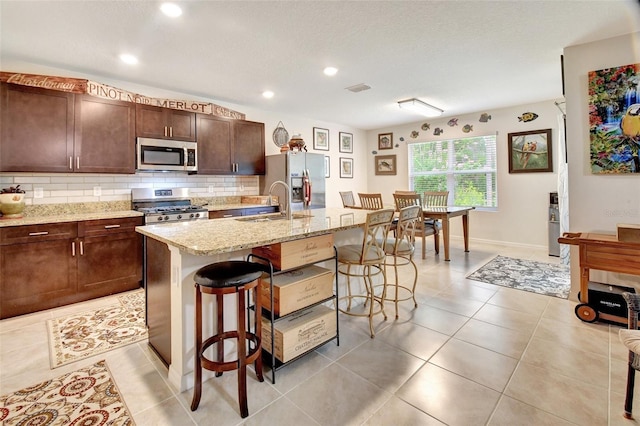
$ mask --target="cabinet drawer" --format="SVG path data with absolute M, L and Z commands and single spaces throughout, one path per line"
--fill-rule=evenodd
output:
M 243 209 L 230 209 L 226 210 L 223 210 L 209 211 L 209 219 L 214 219 L 225 218 L 229 217 L 242 216 L 243 214 Z
M 275 213 L 279 211 L 277 206 L 263 206 L 265 207 L 247 208 L 243 209 L 243 215 L 246 216 L 265 214 Z
M 78 236 L 83 237 L 100 236 L 118 233 L 131 232 L 135 232 L 135 227 L 143 225 L 143 217 L 132 217 L 130 218 L 126 218 L 106 219 L 85 221 L 79 222 L 78 229 Z
M 27 243 L 65 239 L 71 239 L 77 237 L 77 222 L 67 222 L 65 223 L 35 225 L 28 225 L 12 227 L 0 228 L 0 245 Z

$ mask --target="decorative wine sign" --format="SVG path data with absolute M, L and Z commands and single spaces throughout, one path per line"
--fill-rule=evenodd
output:
M 590 160 L 592 174 L 617 174 L 640 173 L 640 64 L 633 64 L 624 66 L 588 72 L 590 148 Z
M 81 94 L 85 93 L 98 98 L 144 104 L 212 115 L 235 119 L 245 119 L 245 114 L 211 103 L 195 101 L 154 98 L 141 95 L 100 83 L 85 79 L 29 74 L 0 72 L 0 81 L 15 84 Z

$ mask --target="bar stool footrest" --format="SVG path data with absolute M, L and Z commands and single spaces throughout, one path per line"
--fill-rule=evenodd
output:
M 224 339 L 238 339 L 239 335 L 238 331 L 229 331 L 209 337 L 203 342 L 202 351 L 199 355 L 202 363 L 202 368 L 212 371 L 220 373 L 227 371 L 232 371 L 238 369 L 239 361 L 238 359 L 227 361 L 214 361 L 207 358 L 204 354 L 205 350 L 217 343 L 223 344 Z M 247 340 L 253 343 L 253 348 L 249 350 L 245 360 L 246 365 L 253 363 L 257 359 L 261 352 L 258 338 L 255 334 L 247 332 L 245 335 Z

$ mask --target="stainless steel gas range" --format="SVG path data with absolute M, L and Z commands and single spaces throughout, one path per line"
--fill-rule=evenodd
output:
M 203 220 L 208 220 L 208 211 L 205 207 L 191 204 L 188 188 L 171 188 L 165 189 L 143 188 L 132 188 L 132 199 L 133 209 L 144 213 L 145 224 L 151 224 L 175 222 Z

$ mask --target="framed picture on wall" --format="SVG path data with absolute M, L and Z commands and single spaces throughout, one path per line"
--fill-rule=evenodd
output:
M 509 173 L 548 172 L 553 172 L 551 129 L 538 130 L 512 133 L 508 133 Z
M 353 160 L 352 158 L 348 158 L 340 157 L 340 178 L 353 178 Z
M 317 150 L 322 150 L 329 151 L 329 131 L 328 129 L 313 127 L 313 148 Z
M 376 175 L 396 175 L 397 171 L 396 164 L 396 155 L 380 155 L 374 157 L 374 166 Z
M 378 148 L 379 150 L 386 149 L 392 149 L 393 147 L 393 133 L 381 133 L 383 134 L 378 134 Z
M 339 139 L 340 143 L 339 147 L 339 151 L 345 153 L 353 153 L 353 134 L 349 133 L 341 132 L 339 132 Z

